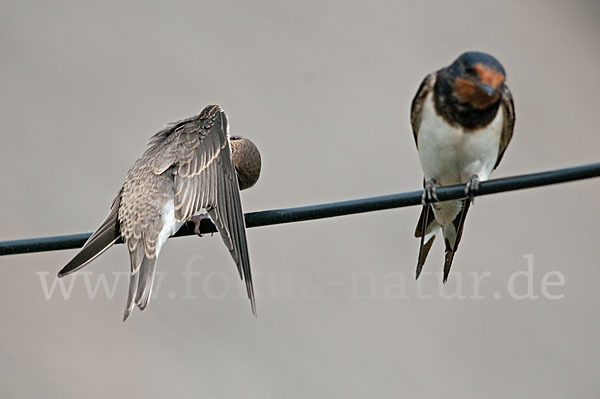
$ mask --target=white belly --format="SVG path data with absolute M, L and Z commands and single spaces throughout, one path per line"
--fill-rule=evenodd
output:
M 426 180 L 435 179 L 440 185 L 451 185 L 465 183 L 474 175 L 478 175 L 481 181 L 488 179 L 495 165 L 499 150 L 504 116 L 501 106 L 493 121 L 483 129 L 475 131 L 466 131 L 459 127 L 453 127 L 447 124 L 442 117 L 435 112 L 432 92 L 425 101 L 421 123 L 417 138 L 420 161 Z
M 170 199 L 163 208 L 161 216 L 163 227 L 160 232 L 157 239 L 156 250 L 156 255 L 158 256 L 163 245 L 171 235 L 175 234 L 184 223 L 176 220 L 174 213 L 174 201 Z

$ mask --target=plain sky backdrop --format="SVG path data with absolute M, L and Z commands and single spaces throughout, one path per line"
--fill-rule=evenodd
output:
M 80 397 L 333 398 L 445 397 L 450 398 L 596 398 L 600 396 L 599 245 L 599 179 L 479 198 L 470 213 L 449 282 L 442 286 L 443 245 L 439 242 L 431 250 L 422 281 L 413 281 L 419 241 L 412 236 L 420 211 L 417 207 L 248 230 L 259 318 L 253 318 L 231 258 L 218 236 L 175 238 L 167 243 L 158 262 L 160 283 L 146 312 L 137 312 L 123 325 L 129 260 L 124 246 L 115 247 L 64 283 L 73 289 L 65 300 L 58 285 L 48 296 L 57 271 L 75 254 L 75 250 L 0 258 L 0 396 L 4 398 Z M 600 113 L 600 5 L 594 1 L 408 1 L 222 1 L 211 3 L 199 1 L 1 2 L 0 29 L 0 118 L 2 126 L 0 152 L 0 240 L 92 231 L 103 219 L 128 169 L 143 151 L 149 137 L 167 123 L 199 113 L 206 104 L 219 103 L 228 114 L 232 133 L 250 137 L 262 150 L 263 172 L 258 185 L 242 194 L 244 210 L 251 211 L 418 190 L 422 177 L 409 123 L 409 104 L 422 78 L 468 50 L 488 51 L 503 63 L 516 104 L 517 122 L 513 139 L 495 176 L 506 176 L 598 161 Z M 108 283 L 108 295 L 101 286 L 92 300 L 89 293 L 103 277 Z M 529 290 L 536 298 L 517 299 Z M 556 284 L 543 291 L 543 280 Z

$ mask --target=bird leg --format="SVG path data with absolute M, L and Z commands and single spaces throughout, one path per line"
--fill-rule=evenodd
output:
M 193 216 L 188 220 L 195 224 L 194 225 L 194 233 L 198 235 L 199 237 L 203 237 L 200 228 L 202 220 L 209 219 L 210 219 L 209 215 L 206 213 L 195 215 Z M 211 233 L 211 237 L 212 235 L 214 233 Z
M 478 175 L 473 175 L 466 184 L 465 187 L 464 191 L 466 198 L 471 202 L 469 203 L 474 204 L 474 199 L 479 189 L 480 185 L 480 179 Z
M 432 180 L 426 181 L 425 180 L 423 193 L 421 197 L 421 203 L 425 206 L 429 204 L 435 209 L 437 210 L 441 209 L 434 203 L 440 200 L 439 199 L 436 193 L 436 189 L 439 185 L 435 179 L 430 179 Z

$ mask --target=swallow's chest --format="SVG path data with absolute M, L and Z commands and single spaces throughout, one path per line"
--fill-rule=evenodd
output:
M 423 113 L 417 139 L 420 160 L 427 179 L 433 178 L 443 185 L 464 183 L 472 176 L 476 174 L 483 180 L 487 180 L 497 160 L 502 130 L 503 115 L 501 107 L 492 122 L 485 127 L 474 131 L 466 131 L 459 126 L 451 126 L 435 111 L 431 93 L 426 100 L 423 109 Z

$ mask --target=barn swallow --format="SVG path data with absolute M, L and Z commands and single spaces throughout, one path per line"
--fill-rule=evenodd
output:
M 259 178 L 261 166 L 260 153 L 250 140 L 239 137 L 229 137 L 229 127 L 226 115 L 218 105 L 209 105 L 198 115 L 171 124 L 151 137 L 148 148 L 128 172 L 126 179 L 113 202 L 108 217 L 92 235 L 72 260 L 58 274 L 59 278 L 65 276 L 85 266 L 122 238 L 130 253 L 131 272 L 128 298 L 123 320 L 127 319 L 136 304 L 141 311 L 145 309 L 150 300 L 157 259 L 163 245 L 187 221 L 193 221 L 198 235 L 201 220 L 209 217 L 215 225 L 237 266 L 240 276 L 245 282 L 253 314 L 255 314 L 255 303 L 244 220 L 239 191 L 254 185 Z
M 515 120 L 514 105 L 510 91 L 505 82 L 506 75 L 503 67 L 493 56 L 480 52 L 466 52 L 458 57 L 451 65 L 430 74 L 423 80 L 413 100 L 411 108 L 411 124 L 424 176 L 423 207 L 414 236 L 421 239 L 416 274 L 418 278 L 434 240 L 441 227 L 445 244 L 445 258 L 443 282 L 447 281 L 453 259 L 460 241 L 467 212 L 481 181 L 486 181 L 500 162 L 512 137 Z M 465 184 L 465 199 L 451 201 L 437 202 L 436 187 Z

